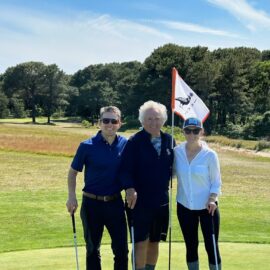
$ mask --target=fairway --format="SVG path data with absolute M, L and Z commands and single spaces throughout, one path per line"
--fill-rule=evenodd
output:
M 23 269 L 47 270 L 76 269 L 71 220 L 65 206 L 67 195 L 67 188 L 66 177 L 73 153 L 80 141 L 95 133 L 98 129 L 85 129 L 78 126 L 43 126 L 0 124 L 0 168 L 1 172 L 0 185 L 0 198 L 1 202 L 0 215 L 0 269 L 11 270 Z M 220 243 L 224 269 L 266 270 L 270 264 L 270 195 L 269 172 L 270 158 L 257 156 L 238 151 L 232 151 L 213 145 L 219 154 L 223 181 L 222 194 L 220 200 L 221 220 Z M 173 243 L 172 260 L 172 270 L 186 269 L 184 245 L 178 222 L 176 217 L 175 204 L 173 202 L 172 219 L 172 239 Z M 103 270 L 112 270 L 112 256 L 110 248 L 110 240 L 106 229 L 102 242 Z M 80 265 L 83 270 L 85 256 L 83 235 L 79 213 L 76 213 L 77 233 L 79 248 Z M 168 269 L 168 245 L 162 243 L 157 270 Z M 207 269 L 207 265 L 203 242 L 200 242 L 200 253 L 201 269 Z M 77 193 L 79 205 L 81 201 L 81 189 L 83 185 L 82 174 L 80 174 L 77 187 Z M 173 200 L 175 203 L 176 181 L 173 181 Z M 128 137 L 130 133 L 122 133 Z
M 60 248 L 56 249 L 48 249 L 24 251 L 4 253 L 0 254 L 0 261 L 1 269 L 10 270 L 72 270 L 76 269 L 75 254 L 74 248 Z M 270 253 L 270 244 L 261 244 L 220 243 L 220 247 L 223 257 L 223 268 L 227 270 L 237 270 L 241 269 L 246 270 L 264 270 L 269 269 L 270 261 L 269 255 Z M 172 249 L 171 270 L 179 270 L 186 269 L 185 258 L 185 251 L 183 243 L 172 243 Z M 110 245 L 104 245 L 101 247 L 102 259 L 102 270 L 112 270 L 113 260 Z M 160 249 L 160 255 L 156 270 L 163 270 L 168 269 L 168 244 L 162 243 Z M 204 248 L 202 243 L 199 248 L 200 254 L 200 266 L 202 270 L 208 269 Z M 79 259 L 80 269 L 85 269 L 85 250 L 83 246 L 78 249 L 79 255 Z

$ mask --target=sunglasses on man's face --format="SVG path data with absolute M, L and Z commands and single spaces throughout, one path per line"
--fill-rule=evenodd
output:
M 104 118 L 101 120 L 103 124 L 109 124 L 110 123 L 115 125 L 119 123 L 119 120 L 118 119 L 108 118 Z
M 193 133 L 194 135 L 198 135 L 201 129 L 191 129 L 185 128 L 187 129 L 184 129 L 185 134 L 189 134 Z

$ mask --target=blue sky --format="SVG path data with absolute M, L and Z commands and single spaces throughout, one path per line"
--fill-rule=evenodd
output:
M 71 74 L 91 64 L 132 61 L 137 60 L 142 62 L 158 47 L 168 43 L 172 43 L 184 46 L 206 46 L 211 50 L 219 48 L 237 47 L 241 46 L 254 47 L 260 50 L 270 49 L 270 0 L 65 0 L 0 0 L 0 73 L 4 72 L 7 68 L 28 61 L 40 61 L 46 64 L 56 64 L 67 73 Z

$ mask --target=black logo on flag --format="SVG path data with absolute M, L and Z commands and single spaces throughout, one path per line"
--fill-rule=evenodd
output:
M 191 99 L 193 95 L 193 93 L 190 93 L 188 96 L 184 97 L 178 97 L 174 99 L 180 102 L 180 104 L 179 104 L 182 109 L 184 105 L 188 105 L 189 104 Z

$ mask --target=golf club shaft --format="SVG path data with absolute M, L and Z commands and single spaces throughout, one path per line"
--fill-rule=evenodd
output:
M 172 222 L 172 215 L 171 217 L 172 209 L 172 170 L 171 168 L 171 173 L 170 186 L 169 203 L 169 254 L 168 269 L 170 270 L 171 268 L 171 238 Z
M 76 260 L 77 270 L 79 270 L 78 254 L 77 243 L 76 232 L 74 235 L 74 244 L 75 248 Z
M 170 270 L 171 268 L 171 226 L 169 229 L 169 260 L 168 269 Z
M 212 232 L 213 246 L 214 250 L 215 262 L 216 270 L 218 270 L 218 266 L 217 255 L 216 245 L 215 234 L 214 217 L 212 215 Z
M 75 220 L 74 214 L 73 212 L 71 216 L 72 218 L 73 231 L 74 245 L 75 249 L 76 261 L 77 270 L 79 270 L 78 254 L 77 243 L 76 231 Z
M 131 229 L 132 247 L 132 269 L 135 270 L 135 250 L 134 235 L 134 227 L 132 224 Z

